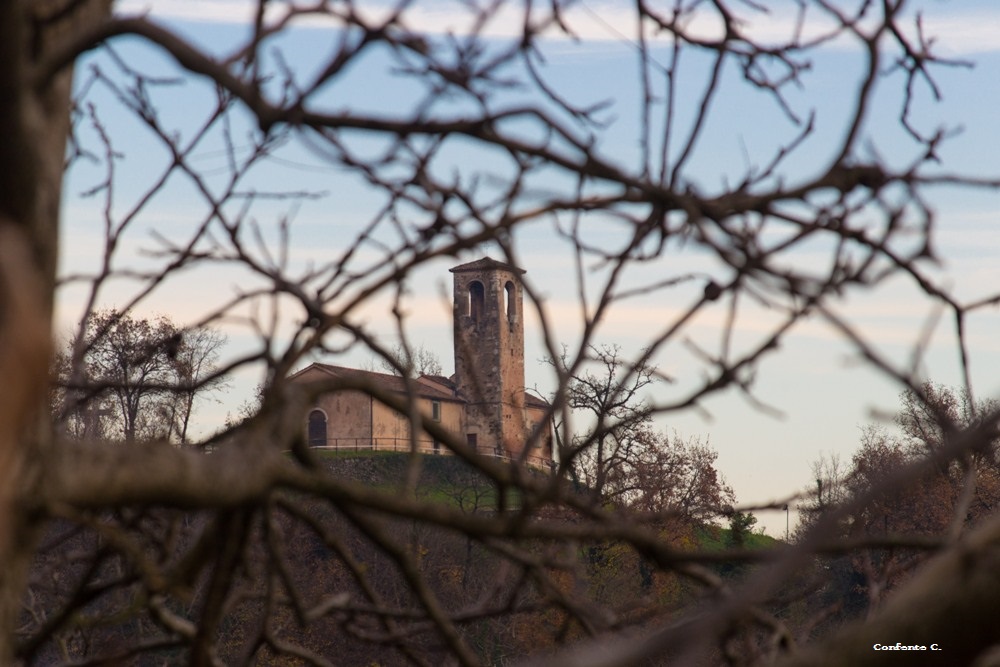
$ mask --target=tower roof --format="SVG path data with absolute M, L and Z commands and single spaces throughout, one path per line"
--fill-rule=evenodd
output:
M 453 273 L 479 271 L 493 269 L 500 269 L 516 273 L 522 276 L 526 271 L 510 264 L 504 263 L 489 257 L 484 257 L 478 260 L 451 268 L 449 271 Z

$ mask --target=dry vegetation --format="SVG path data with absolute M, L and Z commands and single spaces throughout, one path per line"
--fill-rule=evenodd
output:
M 993 515 L 997 407 L 970 400 L 953 410 L 940 392 L 884 358 L 829 306 L 845 289 L 878 290 L 891 277 L 909 280 L 953 320 L 961 358 L 970 364 L 963 322 L 997 298 L 965 304 L 927 277 L 934 217 L 923 194 L 931 186 L 995 187 L 997 183 L 941 171 L 935 160 L 946 131 L 922 126 L 910 115 L 912 95 L 931 93 L 948 70 L 899 0 L 795 3 L 796 11 L 825 19 L 826 32 L 761 44 L 736 19 L 763 10 L 738 0 L 634 5 L 634 22 L 674 40 L 664 64 L 652 57 L 644 37 L 635 42 L 642 147 L 630 165 L 602 158 L 600 109 L 576 108 L 549 85 L 540 43 L 543 31 L 566 31 L 560 2 L 518 4 L 520 36 L 491 42 L 476 34 L 503 5 L 468 6 L 471 34 L 450 39 L 413 32 L 408 2 L 375 18 L 350 1 L 291 5 L 264 1 L 238 49 L 214 54 L 150 17 L 113 17 L 105 0 L 16 0 L 0 4 L 0 493 L 0 664 L 433 664 L 631 665 L 672 658 L 680 664 L 877 664 L 872 642 L 940 642 L 950 664 L 970 664 L 998 642 L 1000 520 Z M 302 442 L 303 410 L 314 392 L 345 388 L 335 383 L 303 389 L 283 381 L 308 355 L 364 347 L 387 361 L 394 355 L 372 336 L 360 311 L 383 293 L 403 303 L 408 278 L 424 266 L 483 248 L 518 265 L 517 241 L 533 224 L 555 229 L 578 284 L 582 339 L 564 352 L 548 330 L 553 316 L 530 282 L 525 292 L 542 325 L 555 381 L 561 464 L 551 479 L 477 455 L 455 436 L 423 423 L 491 493 L 479 500 L 445 502 L 419 495 L 421 457 L 411 457 L 402 484 L 389 490 L 335 473 Z M 869 435 L 836 506 L 823 504 L 793 546 L 767 551 L 699 552 L 690 536 L 728 498 L 720 479 L 710 503 L 676 502 L 676 488 L 650 488 L 673 462 L 644 420 L 699 405 L 717 392 L 735 388 L 753 400 L 753 374 L 807 315 L 836 328 L 862 358 L 905 390 L 909 443 Z M 191 392 L 245 370 L 264 380 L 259 406 L 225 430 L 182 447 L 164 440 L 123 443 L 114 432 L 77 437 L 48 419 L 53 297 L 61 288 L 83 289 L 81 342 L 109 285 L 123 279 L 135 288 L 120 309 L 126 316 L 194 271 L 221 267 L 239 276 L 240 292 L 206 289 L 194 329 L 240 322 L 254 343 L 182 388 Z M 300 142 L 368 187 L 379 205 L 365 227 L 304 269 L 287 258 L 285 214 L 313 192 L 271 191 L 255 178 L 286 142 Z M 727 185 L 700 189 L 689 176 L 709 115 L 736 85 L 770 97 L 791 128 L 786 138 Z M 848 43 L 864 64 L 837 143 L 822 155 L 801 154 L 815 120 L 790 94 L 818 49 L 835 39 Z M 105 201 L 101 268 L 90 275 L 56 276 L 64 172 L 85 160 L 105 173 L 89 194 Z M 724 313 L 717 346 L 688 344 L 706 379 L 693 390 L 616 415 L 617 402 L 645 380 L 655 354 L 685 337 L 689 322 L 711 308 Z M 620 356 L 618 371 L 603 377 L 599 327 L 611 308 L 638 295 L 670 300 L 677 286 L 693 284 L 699 295 L 649 336 L 645 352 Z M 322 96 L 375 54 L 419 90 L 412 109 L 369 112 Z M 148 208 L 174 179 L 184 182 L 201 216 L 158 232 L 145 264 L 123 257 Z M 886 89 L 900 98 L 899 117 L 913 147 L 911 162 L 883 161 L 864 148 L 873 96 Z M 280 56 L 282 32 L 305 16 L 324 16 L 337 38 L 308 72 L 297 72 Z M 145 133 L 144 191 L 118 201 L 119 159 L 140 148 L 114 136 L 124 119 Z M 589 372 L 611 380 L 591 431 L 568 432 L 568 411 L 590 408 L 577 390 Z M 168 57 L 174 77 L 150 76 L 114 50 L 125 39 L 138 40 Z M 749 304 L 777 314 L 767 334 L 750 347 L 731 344 Z M 705 276 L 673 271 L 663 258 L 675 250 L 702 253 L 711 269 Z M 179 85 L 202 96 L 180 129 L 164 109 Z M 472 152 L 477 165 L 460 177 L 433 166 L 457 145 Z M 695 98 L 675 93 L 690 58 L 705 64 L 704 86 Z M 839 627 L 828 620 L 861 594 L 865 625 Z M 907 499 L 914 488 L 946 500 L 918 519 Z M 829 557 L 848 580 L 839 599 L 816 564 Z M 194 158 L 205 145 L 226 155 L 222 170 L 206 173 Z M 657 266 L 658 277 L 637 288 L 622 277 L 637 265 Z M 825 249 L 824 262 L 804 267 L 794 257 L 803 247 Z M 71 391 L 88 395 L 83 368 L 67 368 Z M 591 494 L 574 490 L 570 472 L 592 472 Z M 715 38 L 695 29 L 695 14 L 723 27 Z M 76 71 L 73 66 L 92 48 L 108 56 Z M 933 563 L 913 575 L 914 554 L 931 552 Z M 613 224 L 614 242 L 590 233 L 596 224 Z M 919 651 L 907 665 L 935 664 L 936 654 Z M 529 95 L 497 96 L 513 82 Z M 85 362 L 87 350 L 77 348 L 70 365 Z M 617 457 L 622 442 L 640 454 Z M 174 425 L 157 435 L 181 440 Z

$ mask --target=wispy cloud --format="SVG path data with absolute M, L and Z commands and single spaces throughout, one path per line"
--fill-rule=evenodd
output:
M 570 4 L 562 10 L 561 17 L 569 32 L 564 32 L 553 23 L 550 9 L 535 7 L 528 19 L 546 39 L 628 43 L 637 37 L 638 26 L 630 3 L 589 0 Z M 402 24 L 416 33 L 466 35 L 475 32 L 487 38 L 512 38 L 521 35 L 526 19 L 522 3 L 502 3 L 487 21 L 463 3 L 440 0 L 415 5 L 406 10 Z M 1000 22 L 1000 6 L 958 11 L 952 6 L 929 5 L 921 17 L 923 35 L 933 38 L 938 53 L 954 56 L 1000 51 L 1000 39 L 994 27 Z M 123 0 L 116 11 L 123 15 L 147 14 L 158 18 L 207 23 L 246 24 L 254 19 L 257 3 L 251 0 L 202 0 L 196 3 L 189 0 Z M 814 9 L 801 17 L 789 2 L 787 8 L 765 12 L 746 10 L 740 17 L 744 34 L 764 44 L 781 44 L 796 36 L 806 41 L 830 33 L 837 24 L 834 17 Z M 718 18 L 706 12 L 684 25 L 692 35 L 702 38 L 719 38 L 724 27 Z M 395 3 L 367 2 L 353 8 L 360 15 L 372 21 L 386 18 L 395 7 Z M 312 15 L 297 21 L 300 27 L 328 28 L 335 25 L 331 18 Z M 272 3 L 268 5 L 267 20 L 274 21 L 291 7 L 302 3 Z M 658 32 L 650 22 L 644 28 L 647 39 L 666 43 L 669 37 Z M 829 48 L 848 48 L 852 45 L 846 38 L 828 43 Z M 908 23 L 911 35 L 916 36 L 915 13 Z

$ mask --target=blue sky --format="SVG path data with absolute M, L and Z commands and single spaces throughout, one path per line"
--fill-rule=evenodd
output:
M 823 452 L 839 452 L 848 460 L 858 441 L 859 426 L 896 407 L 898 388 L 863 367 L 836 331 L 814 319 L 798 326 L 779 351 L 760 365 L 755 394 L 777 412 L 765 414 L 731 391 L 706 403 L 701 411 L 664 416 L 663 427 L 707 438 L 720 453 L 719 466 L 743 503 L 758 503 L 782 497 L 810 485 L 810 464 Z M 944 101 L 935 103 L 923 89 L 914 115 L 927 130 L 941 124 L 961 132 L 942 147 L 942 172 L 1000 178 L 1000 133 L 996 128 L 1000 91 L 999 7 L 989 2 L 928 1 L 912 5 L 923 12 L 925 32 L 938 35 L 938 52 L 976 65 L 938 72 Z M 546 77 L 559 92 L 578 104 L 608 102 L 602 118 L 609 125 L 596 149 L 604 156 L 632 169 L 642 155 L 637 95 L 636 55 L 625 3 L 577 2 L 567 16 L 580 41 L 553 37 L 544 43 Z M 276 219 L 290 216 L 290 263 L 301 270 L 337 258 L 379 204 L 358 177 L 332 165 L 307 145 L 292 142 L 276 151 L 281 161 L 256 171 L 246 183 L 262 190 L 303 189 L 323 195 L 297 204 L 270 201 L 255 209 L 264 239 L 276 240 Z M 953 385 L 961 381 L 952 325 L 910 283 L 892 279 L 874 294 L 848 293 L 834 307 L 897 364 L 908 364 L 921 331 L 933 330 L 919 368 L 927 378 Z M 737 72 L 727 70 L 724 89 L 687 174 L 705 192 L 742 177 L 749 165 L 764 162 L 797 131 L 767 95 L 735 85 Z M 969 300 L 985 297 L 1000 287 L 997 224 L 1000 200 L 995 192 L 941 188 L 930 192 L 939 219 L 935 239 L 941 265 L 928 269 L 935 280 Z M 853 101 L 862 62 L 855 46 L 841 39 L 816 53 L 802 89 L 790 97 L 797 112 L 817 108 L 817 131 L 784 168 L 788 179 L 803 178 L 824 168 L 830 147 L 845 131 L 843 114 Z M 572 346 L 579 337 L 579 310 L 568 247 L 547 224 L 532 224 L 513 239 L 530 282 L 544 298 L 559 341 Z M 246 3 L 237 0 L 129 2 L 119 4 L 119 13 L 144 12 L 177 28 L 191 40 L 222 55 L 246 32 Z M 199 196 L 179 177 L 152 201 L 124 238 L 118 266 L 146 270 L 156 265 L 154 227 L 179 240 L 206 214 Z M 448 373 L 452 364 L 448 261 L 438 261 L 415 275 L 404 302 L 410 339 L 437 353 Z M 412 77 L 386 72 L 387 58 L 377 55 L 322 93 L 320 106 L 405 113 L 424 90 Z M 189 323 L 253 284 L 246 274 L 224 265 L 183 273 L 139 306 Z M 63 274 L 93 271 L 102 244 L 101 199 L 78 196 L 99 181 L 99 173 L 81 164 L 67 178 Z M 618 306 L 602 324 L 597 341 L 618 344 L 632 354 L 696 299 L 701 282 Z M 108 104 L 101 113 L 122 147 L 114 210 L 127 211 L 169 157 L 134 121 Z M 868 149 L 894 165 L 913 159 L 913 148 L 898 126 L 899 86 L 886 85 L 872 109 L 866 131 Z M 969 319 L 974 389 L 981 396 L 1000 396 L 998 314 L 993 308 Z M 186 137 L 208 111 L 213 89 L 199 81 L 155 92 L 162 118 Z M 276 45 L 296 71 L 304 72 L 332 47 L 336 36 L 326 25 L 304 22 Z M 702 382 L 704 372 L 681 339 L 665 347 L 655 362 L 677 382 L 656 387 L 656 399 L 667 401 Z M 634 285 L 685 272 L 717 276 L 718 267 L 703 255 L 679 248 L 626 276 Z M 501 178 L 508 172 L 502 160 L 458 143 L 437 166 L 464 179 L 475 173 Z M 437 40 L 448 27 L 460 36 L 465 24 L 454 3 L 432 2 L 415 7 L 409 26 Z M 703 312 L 682 334 L 687 340 L 710 350 L 718 347 L 724 308 Z M 533 363 L 545 355 L 534 319 L 528 318 L 526 381 L 544 393 L 552 388 L 543 364 Z M 166 74 L 177 72 L 161 54 L 130 38 L 115 47 L 135 67 Z M 790 2 L 772 2 L 773 14 L 750 22 L 747 29 L 763 39 L 787 34 L 794 22 Z M 736 345 L 752 346 L 774 325 L 774 313 L 748 309 L 737 326 Z M 370 328 L 391 346 L 397 336 L 387 295 L 365 312 Z M 254 379 L 246 377 L 221 405 L 202 408 L 203 421 L 218 420 L 248 394 Z M 695 101 L 708 63 L 691 57 L 679 86 Z M 498 44 L 516 34 L 518 16 L 506 10 L 485 31 Z M 62 327 L 74 322 L 83 290 L 68 286 L 59 297 Z M 221 144 L 207 144 L 196 151 L 199 166 L 225 174 Z M 587 235 L 594 243 L 614 245 L 620 237 L 615 222 L 595 221 Z M 119 305 L 133 295 L 136 283 L 119 279 L 102 294 L 102 303 Z M 531 182 L 540 192 L 567 189 L 566 179 L 544 172 Z M 823 260 L 825 247 L 817 246 L 790 259 L 803 267 Z M 235 349 L 249 341 L 249 331 L 235 320 L 228 331 Z M 773 535 L 784 531 L 783 515 L 762 518 Z M 248 137 L 247 118 L 236 115 L 234 137 Z M 678 111 L 681 128 L 696 113 L 693 104 Z M 332 362 L 361 365 L 369 359 L 349 354 Z M 357 138 L 357 150 L 378 150 L 378 143 Z M 441 110 L 461 109 L 460 100 L 440 100 Z M 522 92 L 514 91 L 499 101 L 512 104 Z M 363 11 L 379 12 L 379 3 L 364 3 Z M 88 67 L 78 68 L 78 81 L 87 81 Z M 715 27 L 707 23 L 696 28 L 711 36 Z M 806 21 L 805 35 L 823 28 Z M 652 52 L 665 57 L 666 42 Z

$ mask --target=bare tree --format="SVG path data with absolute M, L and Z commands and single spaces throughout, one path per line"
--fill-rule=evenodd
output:
M 567 378 L 565 402 L 567 407 L 582 414 L 587 421 L 585 428 L 579 429 L 561 446 L 560 459 L 564 465 L 575 465 L 588 489 L 599 499 L 618 495 L 607 487 L 610 479 L 628 477 L 619 471 L 640 457 L 640 450 L 651 445 L 655 437 L 652 424 L 652 411 L 644 391 L 655 382 L 656 369 L 644 361 L 629 363 L 619 346 L 590 346 L 583 363 L 574 370 L 565 350 L 557 362 Z
M 54 351 L 51 376 L 55 379 L 50 390 L 50 412 L 56 424 L 56 429 L 64 432 L 70 437 L 77 439 L 112 439 L 111 420 L 105 417 L 114 413 L 114 408 L 109 397 L 105 395 L 99 396 L 94 394 L 91 387 L 81 390 L 68 388 L 70 371 L 73 366 L 71 356 L 64 349 Z
M 153 321 L 110 310 L 93 314 L 83 326 L 83 335 L 72 344 L 73 357 L 82 356 L 67 379 L 69 389 L 77 392 L 86 391 L 88 387 L 105 388 L 119 418 L 120 437 L 127 442 L 154 437 L 159 409 L 154 403 L 165 394 L 172 383 L 173 365 L 180 343 L 180 333 L 170 321 L 163 316 Z
M 655 384 L 662 376 L 644 357 L 632 362 L 626 358 L 619 345 L 590 346 L 584 364 L 576 370 L 569 367 L 567 352 L 556 362 L 568 379 L 565 389 L 566 405 L 586 421 L 575 425 L 573 437 L 559 449 L 562 466 L 573 466 L 575 474 L 595 500 L 602 503 L 619 503 L 642 512 L 710 521 L 730 512 L 735 497 L 714 466 L 717 455 L 707 444 L 694 439 L 687 441 L 677 435 L 657 431 L 649 401 L 655 396 Z
M 226 339 L 218 332 L 206 329 L 182 330 L 164 315 L 150 320 L 108 309 L 94 314 L 83 325 L 81 334 L 71 341 L 56 370 L 59 384 L 57 414 L 60 421 L 73 422 L 70 431 L 93 437 L 99 433 L 120 438 L 127 442 L 158 437 L 173 438 L 182 443 L 186 443 L 196 398 L 221 388 L 227 378 L 214 376 L 219 353 Z
M 460 3 L 464 27 L 445 36 L 421 30 L 420 5 L 403 1 L 373 12 L 359 3 L 260 3 L 238 42 L 206 45 L 153 17 L 112 15 L 108 0 L 15 0 L 0 7 L 0 378 L 0 664 L 111 664 L 147 659 L 195 665 L 293 660 L 319 666 L 366 649 L 384 662 L 481 664 L 522 659 L 545 648 L 545 665 L 683 663 L 877 664 L 876 641 L 939 642 L 951 664 L 970 664 L 997 643 L 999 518 L 969 532 L 956 512 L 956 532 L 923 544 L 936 558 L 869 621 L 818 643 L 786 625 L 790 574 L 810 568 L 817 555 L 873 545 L 840 540 L 839 522 L 877 497 L 967 458 L 996 439 L 996 411 L 967 424 L 930 410 L 945 437 L 940 447 L 902 465 L 822 518 L 792 547 L 775 554 L 726 554 L 760 564 L 734 589 L 707 568 L 721 558 L 672 544 L 657 521 L 623 507 L 603 507 L 568 491 L 565 466 L 549 479 L 485 457 L 414 409 L 415 402 L 351 379 L 299 386 L 285 380 L 310 355 L 367 351 L 388 359 L 368 324 L 373 304 L 388 295 L 386 315 L 404 329 L 408 284 L 423 267 L 486 248 L 516 267 L 527 230 L 550 229 L 578 298 L 580 339 L 563 358 L 553 342 L 556 314 L 536 284 L 524 284 L 553 365 L 553 415 L 571 410 L 573 378 L 584 378 L 614 308 L 641 300 L 679 305 L 656 324 L 596 414 L 595 445 L 622 421 L 606 413 L 662 352 L 685 354 L 700 371 L 697 385 L 648 399 L 633 422 L 698 407 L 721 391 L 736 390 L 762 409 L 753 381 L 788 336 L 809 318 L 832 327 L 871 367 L 913 393 L 915 406 L 933 403 L 913 369 L 893 363 L 834 307 L 845 292 L 876 292 L 893 280 L 906 281 L 952 319 L 966 392 L 972 393 L 966 321 L 1000 296 L 965 301 L 934 279 L 933 187 L 997 188 L 1000 182 L 940 167 L 951 128 L 929 125 L 913 110 L 919 96 L 938 97 L 949 65 L 906 2 L 800 0 L 784 34 L 765 39 L 748 27 L 772 20 L 762 3 L 719 1 L 632 6 L 638 151 L 611 158 L 604 105 L 563 95 L 546 66 L 545 39 L 574 36 L 573 3 Z M 123 317 L 190 279 L 232 270 L 232 290 L 204 279 L 198 326 L 240 323 L 249 343 L 220 360 L 218 376 L 244 372 L 264 386 L 258 411 L 201 442 L 212 454 L 168 446 L 130 447 L 78 441 L 52 428 L 46 412 L 54 297 L 63 286 L 82 292 L 80 319 L 87 323 L 123 284 Z M 303 412 L 317 394 L 340 389 L 360 390 L 406 414 L 496 487 L 494 511 L 474 513 L 412 494 L 421 459 L 393 490 L 334 473 L 302 443 Z M 295 212 L 325 189 L 275 187 L 267 171 L 293 165 L 303 145 L 314 158 L 364 184 L 376 203 L 357 231 L 338 229 L 335 249 L 300 262 L 292 241 Z M 712 122 L 734 91 L 750 91 L 777 120 L 774 142 L 708 180 L 698 164 L 720 162 L 708 143 Z M 63 181 L 85 166 L 102 236 L 95 268 L 57 275 Z M 818 53 L 832 43 L 850 50 L 859 63 L 857 83 L 832 121 L 797 94 Z M 440 545 L 471 542 L 481 555 L 475 591 L 448 588 L 452 562 L 427 557 Z M 301 65 L 284 39 L 306 20 L 329 25 L 328 51 Z M 880 154 L 874 105 L 893 91 L 906 149 Z M 606 553 L 628 564 L 600 592 L 578 545 L 614 544 Z M 353 76 L 374 71 L 406 80 L 373 108 L 352 94 Z M 165 228 L 153 209 L 178 184 L 192 213 Z M 705 313 L 721 316 L 717 340 L 691 336 L 692 322 Z M 760 310 L 772 316 L 748 342 L 736 334 Z M 137 43 L 166 57 L 154 67 L 126 51 Z M 821 154 L 807 152 L 822 122 L 832 139 Z M 177 117 L 169 108 L 181 90 L 198 98 Z M 700 257 L 698 269 L 676 268 L 677 255 Z M 917 651 L 911 664 L 932 664 L 939 656 Z M 222 157 L 206 169 L 204 154 Z
M 715 465 L 719 454 L 706 443 L 694 438 L 685 440 L 676 434 L 652 434 L 651 441 L 628 457 L 627 465 L 617 471 L 612 484 L 620 489 L 632 508 L 645 512 L 676 515 L 690 522 L 710 523 L 731 512 L 736 497 Z
M 440 376 L 443 372 L 440 360 L 434 353 L 421 344 L 415 347 L 400 345 L 393 346 L 390 359 L 383 358 L 380 362 L 381 368 L 386 372 L 398 375 L 405 375 L 409 377 L 418 377 L 423 375 Z
M 829 580 L 821 603 L 847 616 L 874 615 L 890 594 L 913 576 L 915 568 L 927 560 L 926 546 L 950 535 L 954 536 L 992 516 L 998 503 L 996 443 L 985 436 L 977 449 L 957 459 L 926 466 L 928 456 L 941 449 L 954 433 L 979 429 L 981 418 L 994 410 L 988 401 L 975 406 L 964 392 L 927 382 L 921 384 L 922 398 L 910 389 L 901 395 L 901 406 L 896 418 L 896 431 L 870 425 L 862 429 L 860 442 L 849 467 L 841 466 L 836 457 L 824 458 L 814 466 L 817 488 L 814 497 L 800 507 L 806 516 L 798 532 L 804 534 L 826 515 L 838 515 L 836 533 L 842 540 L 872 540 L 881 544 L 830 559 L 823 576 Z M 916 464 L 924 469 L 923 474 L 905 484 L 888 483 L 897 470 Z
M 200 328 L 183 332 L 172 360 L 173 381 L 168 394 L 164 412 L 171 437 L 182 444 L 187 444 L 197 399 L 202 398 L 207 394 L 223 390 L 230 381 L 225 375 L 216 375 L 218 361 L 227 339 L 221 332 L 212 329 Z

